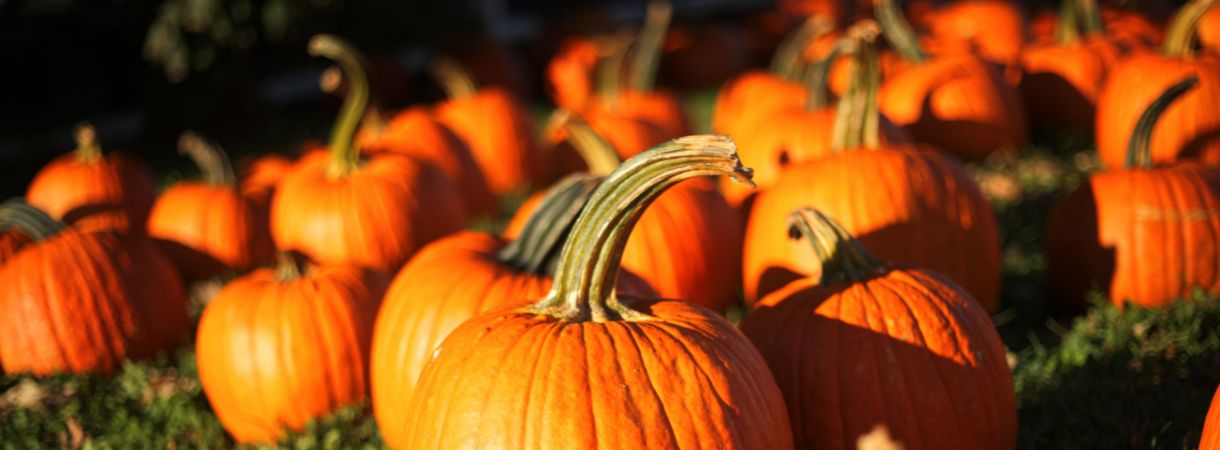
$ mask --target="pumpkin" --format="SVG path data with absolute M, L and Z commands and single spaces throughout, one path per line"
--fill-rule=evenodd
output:
M 538 150 L 533 133 L 533 124 L 528 110 L 513 94 L 503 88 L 494 86 L 479 88 L 467 72 L 453 60 L 439 57 L 431 66 L 433 76 L 446 92 L 448 98 L 435 106 L 433 112 L 437 120 L 452 131 L 467 145 L 493 194 L 502 195 L 524 190 L 546 173 L 545 161 Z
M 180 151 L 190 156 L 201 170 L 204 180 L 179 182 L 165 190 L 154 204 L 148 220 L 148 235 L 155 239 L 178 268 L 186 282 L 195 281 L 218 275 L 227 270 L 243 271 L 270 260 L 274 251 L 269 234 L 266 214 L 260 212 L 257 200 L 246 197 L 242 194 L 229 160 L 222 150 L 211 145 L 192 132 L 187 132 L 180 138 Z
M 524 305 L 526 301 L 543 296 L 549 291 L 559 251 L 583 203 L 570 201 L 572 196 L 586 196 L 601 180 L 579 175 L 567 178 L 550 191 L 521 233 L 510 241 L 491 235 L 475 232 L 460 232 L 428 245 L 399 272 L 390 286 L 376 321 L 371 349 L 370 380 L 374 414 L 386 441 L 392 448 L 401 448 L 409 438 L 401 433 L 408 413 L 406 399 L 410 399 L 420 373 L 443 338 L 465 321 L 487 311 Z M 656 296 L 655 292 L 644 281 L 624 270 L 618 286 L 631 295 Z
M 1016 63 L 1026 39 L 1024 17 L 1017 4 L 1006 0 L 967 0 L 947 4 L 930 12 L 923 19 L 930 30 L 932 39 L 946 51 L 975 52 L 986 61 L 1007 67 Z
M 1045 241 L 1049 280 L 1064 309 L 1078 311 L 1084 308 L 1083 299 L 1088 290 L 1098 288 L 1120 307 L 1128 301 L 1143 307 L 1154 307 L 1166 304 L 1198 287 L 1210 292 L 1220 292 L 1220 213 L 1220 173 L 1196 162 L 1180 161 L 1156 166 L 1153 133 L 1158 119 L 1167 121 L 1171 105 L 1176 99 L 1185 98 L 1199 80 L 1191 76 L 1170 87 L 1144 111 L 1130 136 L 1126 169 L 1110 168 L 1089 177 L 1088 181 L 1064 198 L 1050 217 Z
M 1014 390 L 1003 345 L 988 315 L 961 287 L 939 274 L 920 268 L 896 266 L 879 261 L 832 219 L 814 209 L 799 209 L 791 214 L 789 236 L 805 237 L 821 267 L 819 276 L 798 279 L 761 299 L 739 327 L 761 352 L 784 394 L 797 448 L 853 450 L 858 439 L 879 425 L 888 429 L 896 439 L 910 449 L 1014 449 L 1017 435 L 1017 413 Z
M 182 342 L 189 332 L 186 297 L 181 281 L 170 262 L 146 236 L 133 233 L 118 233 L 112 230 L 68 227 L 36 208 L 18 203 L 8 203 L 0 214 L 0 228 L 20 227 L 33 240 L 0 267 L 0 360 L 6 373 L 28 372 L 41 376 L 64 372 L 109 374 L 119 369 L 124 360 L 149 358 Z
M 999 150 L 1017 150 L 1028 141 L 1024 110 L 1017 93 L 996 69 L 983 60 L 968 53 L 952 52 L 933 57 L 925 53 L 894 0 L 879 0 L 875 10 L 886 37 L 911 66 L 888 77 L 882 87 L 879 98 L 882 113 L 895 123 L 906 127 L 916 141 L 934 145 L 958 157 L 971 160 L 982 159 Z
M 685 299 L 721 313 L 738 300 L 740 264 L 740 246 L 743 230 L 738 215 L 709 180 L 697 179 L 684 182 L 662 194 L 634 227 L 622 258 L 622 265 L 648 282 L 664 298 Z M 606 176 L 620 165 L 615 153 L 591 127 L 576 118 L 570 118 L 563 123 L 568 138 L 588 162 L 595 176 Z M 505 237 L 516 238 L 537 207 L 541 194 L 536 194 L 519 208 L 505 230 Z M 572 204 L 584 204 L 588 199 L 588 195 L 570 197 Z
M 1200 19 L 1197 29 L 1197 36 L 1200 46 L 1213 55 L 1220 55 L 1220 8 L 1213 7 L 1208 10 Z
M 1098 113 L 1095 121 L 1097 149 L 1105 167 L 1122 167 L 1127 155 L 1129 133 L 1144 110 L 1169 86 L 1186 76 L 1191 75 L 1198 77 L 1198 86 L 1169 108 L 1151 135 L 1152 159 L 1154 163 L 1167 162 L 1182 157 L 1199 159 L 1210 165 L 1220 164 L 1220 116 L 1215 107 L 1220 103 L 1220 57 L 1209 55 L 1193 55 L 1194 36 L 1197 24 L 1204 13 L 1214 5 L 1216 0 L 1196 0 L 1185 5 L 1175 17 L 1168 30 L 1164 44 L 1160 51 L 1138 50 L 1125 58 L 1112 70 L 1098 98 Z
M 1211 404 L 1207 413 L 1198 450 L 1220 450 L 1220 388 L 1218 388 L 1216 393 L 1213 398 Z
M 286 257 L 277 269 L 263 268 L 234 280 L 217 293 L 203 311 L 196 339 L 199 380 L 208 400 L 224 428 L 240 443 L 273 442 L 287 430 L 300 430 L 311 420 L 319 418 L 342 406 L 362 401 L 367 393 L 366 372 L 373 321 L 388 281 L 386 275 L 379 271 L 349 266 L 318 267 L 302 275 L 296 262 Z
M 817 274 L 819 267 L 803 246 L 783 240 L 789 213 L 799 207 L 813 207 L 835 217 L 872 252 L 887 260 L 929 268 L 945 275 L 961 285 L 990 312 L 997 308 L 1001 275 L 999 234 L 990 205 L 961 164 L 927 146 L 904 145 L 883 146 L 879 143 L 877 110 L 872 107 L 854 111 L 845 108 L 836 125 L 835 154 L 820 160 L 788 167 L 771 187 L 757 195 L 746 229 L 743 259 L 744 291 L 747 301 L 752 303 L 802 276 Z M 868 39 L 860 39 L 852 68 L 874 74 L 856 78 L 876 83 L 877 58 Z M 870 92 L 868 86 L 857 86 L 847 96 Z
M 239 160 L 238 169 L 239 185 L 243 196 L 252 199 L 259 206 L 259 210 L 265 215 L 269 214 L 270 206 L 273 195 L 280 182 L 292 171 L 295 161 L 286 156 L 275 154 L 267 154 L 243 161 Z
M 731 324 L 707 310 L 685 302 L 636 297 L 615 290 L 619 261 L 633 224 L 660 193 L 677 182 L 699 175 L 733 175 L 748 179 L 727 137 L 691 136 L 662 144 L 627 161 L 598 187 L 576 221 L 559 255 L 552 290 L 529 306 L 496 311 L 472 318 L 448 335 L 424 369 L 412 398 L 408 402 L 406 423 L 401 434 L 409 438 L 399 449 L 499 448 L 504 449 L 635 448 L 691 448 L 709 445 L 727 449 L 792 449 L 791 434 L 781 396 L 757 351 Z
M 310 53 L 337 60 L 352 81 L 352 87 L 333 131 L 328 149 L 305 155 L 278 187 L 272 203 L 271 218 L 271 234 L 278 248 L 302 253 L 321 265 L 360 265 L 390 271 L 397 270 L 420 246 L 463 227 L 467 216 L 460 195 L 437 168 L 402 155 L 386 152 L 362 158 L 358 148 L 352 142 L 357 125 L 366 107 L 368 92 L 360 62 L 349 45 L 332 36 L 318 34 L 310 41 Z
M 121 231 L 142 230 L 155 196 L 155 184 L 152 174 L 144 164 L 132 156 L 121 152 L 102 153 L 94 128 L 86 123 L 77 126 L 75 131 L 76 149 L 71 153 L 57 158 L 45 166 L 35 175 L 28 188 L 26 198 L 30 205 L 40 209 L 53 217 L 81 227 L 95 227 Z
M 557 53 L 552 57 L 546 69 L 549 94 L 559 108 L 575 111 L 583 110 L 590 100 L 593 90 L 593 82 L 598 64 L 605 52 L 604 45 L 596 39 L 572 38 L 562 43 Z
M 1030 45 L 1020 54 L 1020 65 L 1023 72 L 1019 86 L 1030 119 L 1033 124 L 1049 130 L 1091 131 L 1095 115 L 1097 98 L 1108 73 L 1125 51 L 1120 45 L 1104 34 L 1096 3 L 1092 0 L 1069 0 L 1062 3 L 1054 42 Z M 1077 22 L 1082 16 L 1085 29 L 1082 37 Z M 1077 3 L 1083 7 L 1077 12 Z

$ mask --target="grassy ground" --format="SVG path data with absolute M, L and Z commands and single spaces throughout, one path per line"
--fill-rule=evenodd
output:
M 1055 136 L 1040 138 L 1019 157 L 1001 156 L 969 167 L 994 204 L 1003 236 L 1005 273 L 1002 309 L 993 318 L 1010 352 L 1021 422 L 1019 449 L 1108 449 L 1129 448 L 1192 449 L 1196 446 L 1203 419 L 1220 374 L 1220 303 L 1201 294 L 1164 310 L 1118 309 L 1099 297 L 1084 317 L 1058 317 L 1048 300 L 1041 237 L 1051 208 L 1058 197 L 1075 186 L 1097 166 L 1087 139 Z M 212 413 L 197 380 L 194 356 L 189 347 L 153 361 L 128 364 L 114 377 L 61 376 L 39 379 L 23 375 L 0 375 L 0 448 L 186 448 L 235 446 Z M 369 409 L 363 405 L 344 409 L 281 441 L 281 446 L 300 449 L 383 448 Z M 690 97 L 696 123 L 707 124 L 711 93 Z

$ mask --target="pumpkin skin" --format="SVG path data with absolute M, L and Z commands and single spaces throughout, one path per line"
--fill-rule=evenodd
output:
M 801 278 L 766 296 L 741 323 L 741 329 L 762 353 L 786 398 L 797 447 L 852 450 L 858 438 L 881 424 L 907 449 L 1014 449 L 1018 430 L 1015 396 L 1004 349 L 989 317 L 965 291 L 948 279 L 923 269 L 881 267 L 861 279 L 829 282 L 815 278 Z
M 287 429 L 301 429 L 311 419 L 320 417 L 339 407 L 361 401 L 367 393 L 366 372 L 373 321 L 388 278 L 381 272 L 351 267 L 328 267 L 296 279 L 282 280 L 272 269 L 261 269 L 227 284 L 209 303 L 200 319 L 196 346 L 200 384 L 224 428 L 240 443 L 273 442 Z
M 747 301 L 753 303 L 801 276 L 818 274 L 818 265 L 805 244 L 786 241 L 786 216 L 797 207 L 813 207 L 835 218 L 872 253 L 885 260 L 925 267 L 945 275 L 961 285 L 989 312 L 998 308 L 1001 268 L 999 233 L 989 204 L 961 164 L 933 150 L 923 147 L 907 147 L 848 150 L 812 163 L 790 166 L 770 188 L 757 196 L 747 224 L 743 260 L 744 290 Z
M 1073 43 L 1051 43 L 1029 46 L 1020 55 L 1020 65 L 1023 71 L 1019 86 L 1029 117 L 1034 124 L 1050 129 L 1067 129 L 1085 132 L 1091 131 L 1096 113 L 1096 103 L 1102 87 L 1111 68 L 1115 66 L 1124 51 L 1117 43 L 1106 37 L 1092 36 Z
M 274 154 L 268 154 L 253 159 L 239 165 L 239 182 L 242 195 L 255 201 L 259 208 L 265 215 L 269 214 L 270 206 L 273 195 L 280 182 L 292 171 L 295 161 L 285 156 Z
M 987 61 L 1005 66 L 1015 64 L 1025 42 L 1025 26 L 1023 14 L 1015 3 L 1002 0 L 969 0 L 952 3 L 931 12 L 924 19 L 929 26 L 932 36 L 942 48 L 939 54 L 951 49 L 967 52 L 975 51 L 980 56 Z
M 31 181 L 25 196 L 29 204 L 44 211 L 51 216 L 79 227 L 120 230 L 142 230 L 154 200 L 156 190 L 153 176 L 147 167 L 134 157 L 121 152 L 102 153 L 93 141 L 93 129 L 86 125 L 77 131 L 79 140 L 87 140 L 89 149 L 84 150 L 84 144 L 75 152 L 58 157 L 42 168 Z
M 182 273 L 184 280 L 189 282 L 217 275 L 228 269 L 242 271 L 271 260 L 273 250 L 265 214 L 260 212 L 255 201 L 243 196 L 236 186 L 212 185 L 201 182 L 180 182 L 163 192 L 154 205 L 148 221 L 148 235 L 159 241 L 166 253 Z
M 181 282 L 171 263 L 148 238 L 133 234 L 120 234 L 106 230 L 89 231 L 67 228 L 37 243 L 29 244 L 0 267 L 0 359 L 6 373 L 29 372 L 39 376 L 68 372 L 110 374 L 119 369 L 124 360 L 149 358 L 182 342 L 190 331 L 186 295 Z
M 786 107 L 803 105 L 807 93 L 805 87 L 799 83 L 787 80 L 770 72 L 754 70 L 744 73 L 726 83 L 717 96 L 714 107 L 712 121 L 712 129 L 718 133 L 735 136 L 744 128 L 741 123 L 756 114 L 763 114 Z
M 524 105 L 505 89 L 494 87 L 487 87 L 467 96 L 454 98 L 439 103 L 434 110 L 435 117 L 465 142 L 486 178 L 487 185 L 496 196 L 528 188 L 533 181 L 545 173 L 544 161 L 536 147 L 531 118 Z
M 24 247 L 32 242 L 29 236 L 18 230 L 8 230 L 0 234 L 0 264 L 2 264 L 11 258 Z
M 1197 36 L 1200 46 L 1213 55 L 1220 55 L 1220 8 L 1212 6 L 1202 17 L 1197 28 Z
M 1220 388 L 1214 397 L 1207 413 L 1198 450 L 1216 450 L 1220 449 Z
M 602 52 L 594 41 L 581 38 L 573 38 L 565 41 L 548 64 L 546 71 L 550 96 L 560 108 L 572 111 L 582 111 L 588 103 L 592 95 L 594 74 Z

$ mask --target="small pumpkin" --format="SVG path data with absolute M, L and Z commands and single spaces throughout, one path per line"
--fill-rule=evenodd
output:
M 789 215 L 791 238 L 806 238 L 820 266 L 820 276 L 801 278 L 764 297 L 739 327 L 762 353 L 784 394 L 797 447 L 852 450 L 858 439 L 880 424 L 908 448 L 949 449 L 1014 449 L 1018 432 L 1015 396 L 1003 345 L 988 315 L 960 286 L 938 274 L 921 268 L 896 266 L 878 260 L 838 224 L 817 210 L 802 208 Z
M 271 233 L 278 248 L 302 253 L 321 265 L 360 265 L 390 271 L 397 270 L 417 250 L 427 243 L 462 228 L 467 220 L 460 195 L 439 170 L 433 166 L 402 155 L 385 152 L 363 158 L 353 142 L 353 137 L 368 100 L 368 91 L 360 62 L 349 45 L 330 35 L 317 35 L 310 42 L 310 53 L 336 60 L 353 82 L 325 152 L 312 152 L 302 157 L 293 170 L 280 184 L 273 200 L 271 214 Z
M 180 139 L 180 151 L 193 159 L 202 172 L 203 180 L 179 182 L 165 190 L 154 204 L 148 220 L 148 235 L 155 239 L 178 268 L 187 282 L 199 280 L 218 275 L 227 270 L 243 271 L 265 262 L 270 262 L 274 250 L 270 238 L 266 214 L 261 212 L 257 201 L 243 195 L 228 158 L 222 150 L 208 143 L 192 132 L 186 132 Z
M 34 207 L 18 203 L 7 203 L 0 216 L 0 232 L 17 225 L 32 241 L 0 266 L 0 360 L 6 373 L 28 372 L 41 376 L 59 373 L 86 373 L 109 374 L 119 369 L 124 360 L 150 358 L 181 343 L 189 333 L 186 296 L 181 281 L 170 262 L 146 236 L 133 233 L 119 233 L 112 230 L 69 227 Z
M 388 282 L 386 275 L 379 271 L 348 266 L 317 267 L 302 275 L 296 261 L 286 256 L 278 269 L 263 268 L 233 280 L 215 295 L 202 314 L 196 339 L 199 380 L 208 400 L 224 428 L 240 443 L 272 443 L 287 430 L 300 430 L 311 420 L 322 417 L 340 407 L 361 401 L 367 394 L 366 374 L 372 328 L 377 309 Z
M 1198 450 L 1220 450 L 1220 388 L 1218 388 L 1207 413 Z
M 1156 165 L 1153 134 L 1157 121 L 1169 119 L 1165 113 L 1177 99 L 1186 97 L 1199 80 L 1191 75 L 1170 87 L 1144 111 L 1130 136 L 1126 169 L 1110 168 L 1089 177 L 1088 181 L 1064 198 L 1052 214 L 1047 230 L 1046 253 L 1049 279 L 1064 309 L 1078 311 L 1083 309 L 1085 292 L 1098 288 L 1120 307 L 1128 301 L 1143 307 L 1162 306 L 1200 286 L 1207 292 L 1220 292 L 1220 216 L 1220 173 L 1196 162 L 1182 161 Z
M 111 152 L 103 155 L 93 127 L 86 123 L 78 125 L 75 131 L 76 149 L 71 153 L 57 158 L 45 166 L 35 176 L 28 187 L 26 198 L 30 205 L 40 209 L 53 217 L 78 226 L 114 229 L 119 231 L 142 230 L 155 196 L 155 184 L 152 174 L 144 164 L 132 156 L 122 152 Z
M 552 291 L 529 306 L 491 312 L 466 321 L 445 339 L 423 372 L 406 409 L 409 413 L 401 434 L 409 438 L 399 450 L 494 447 L 503 449 L 636 448 L 691 448 L 709 444 L 726 449 L 792 449 L 791 434 L 781 396 L 758 353 L 731 324 L 707 310 L 684 302 L 635 297 L 615 291 L 619 262 L 633 224 L 660 193 L 677 182 L 699 175 L 733 175 L 748 179 L 727 137 L 692 136 L 665 143 L 628 160 L 598 187 L 576 221 L 558 259 Z
M 1169 26 L 1164 44 L 1159 51 L 1139 50 L 1133 52 L 1112 69 L 1097 101 L 1096 132 L 1097 149 L 1104 167 L 1122 167 L 1127 157 L 1130 134 L 1141 114 L 1166 88 L 1186 76 L 1198 77 L 1198 86 L 1169 108 L 1151 135 L 1152 161 L 1158 163 L 1171 161 L 1182 157 L 1198 159 L 1210 165 L 1220 165 L 1220 115 L 1215 108 L 1220 102 L 1220 57 L 1204 54 L 1194 55 L 1195 32 L 1202 15 L 1214 6 L 1217 0 L 1194 0 L 1182 7 Z
M 589 176 L 577 175 L 565 179 L 548 193 L 520 233 L 511 240 L 476 232 L 461 232 L 429 244 L 399 272 L 390 286 L 376 321 L 371 349 L 370 378 L 374 413 L 386 442 L 393 448 L 402 448 L 409 437 L 401 433 L 409 412 L 405 399 L 410 399 L 423 366 L 430 360 L 441 340 L 466 320 L 489 311 L 525 305 L 528 300 L 544 296 L 551 288 L 556 258 L 584 202 L 573 202 L 570 198 L 587 196 L 601 180 Z M 624 270 L 618 286 L 623 292 L 639 296 L 656 296 L 647 282 Z

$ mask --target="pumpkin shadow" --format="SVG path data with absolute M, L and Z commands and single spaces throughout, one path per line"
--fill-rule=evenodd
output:
M 1116 266 L 1116 249 L 1112 247 L 1101 247 L 1098 231 L 1098 212 L 1091 183 L 1084 182 L 1080 187 L 1063 198 L 1053 211 L 1047 229 L 1045 247 L 1048 280 L 1056 306 L 1060 313 L 1075 315 L 1085 312 L 1087 305 L 1086 299 L 1090 291 L 1108 292 Z
M 1185 144 L 1182 148 L 1180 155 L 1187 157 L 1200 159 L 1211 165 L 1220 164 L 1220 126 L 1217 129 L 1211 130 L 1196 136 Z
M 1084 131 L 1092 131 L 1095 109 L 1090 101 L 1067 80 L 1058 74 L 1044 72 L 1024 75 L 1018 88 L 1026 105 L 1028 122 L 1042 131 L 1057 131 L 1061 129 Z
M 153 238 L 155 244 L 173 263 L 185 283 L 189 283 L 211 277 L 224 271 L 227 265 L 208 254 L 175 241 Z

